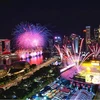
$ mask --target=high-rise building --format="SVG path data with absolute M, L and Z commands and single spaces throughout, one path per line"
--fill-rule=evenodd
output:
M 62 42 L 62 40 L 60 36 L 55 36 L 54 39 L 54 44 L 59 45 L 61 46 Z
M 79 37 L 76 37 L 74 41 L 75 51 L 76 55 L 77 54 L 79 53 L 78 48 L 79 50 Z
M 90 44 L 91 43 L 90 32 L 90 26 L 86 26 L 86 44 Z
M 100 26 L 99 24 L 99 28 L 94 28 L 94 35 L 95 41 L 99 43 L 100 45 Z
M 50 54 L 50 56 L 53 56 L 54 46 L 54 42 L 53 38 L 50 38 L 48 41 L 49 45 L 49 49 L 48 47 Z
M 0 41 L 0 54 L 2 54 L 2 41 Z
M 54 44 L 54 43 L 53 39 L 49 39 L 48 41 L 49 43 L 49 47 L 52 51 L 53 50 Z
M 63 41 L 63 45 L 67 45 L 68 41 L 68 37 L 65 35 L 64 34 Z
M 98 35 L 99 33 L 98 28 L 94 28 L 94 37 L 95 41 L 98 41 Z
M 4 52 L 9 52 L 10 54 L 10 40 L 8 39 L 0 39 L 0 54 L 2 54 Z M 3 45 L 3 41 L 4 43 L 4 48 Z
M 99 45 L 100 43 L 100 26 L 99 24 L 99 28 L 98 31 L 99 29 L 98 40 Z
M 73 33 L 72 33 L 70 37 L 72 39 L 70 40 L 75 40 L 75 39 L 77 35 Z
M 88 45 L 91 44 L 91 40 L 90 35 L 91 34 L 90 31 L 90 26 L 86 26 L 86 39 L 85 37 L 86 41 L 86 49 L 88 52 Z
M 71 34 L 70 39 L 71 37 L 71 41 L 74 45 L 74 49 L 73 47 L 71 48 L 75 50 L 74 51 L 74 53 L 78 54 L 79 52 L 79 46 L 81 38 L 81 37 L 75 34 Z

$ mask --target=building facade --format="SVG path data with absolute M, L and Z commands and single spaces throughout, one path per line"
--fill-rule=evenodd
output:
M 95 41 L 99 43 L 100 45 L 100 24 L 98 28 L 94 28 L 94 37 Z
M 90 26 L 86 26 L 86 38 L 85 36 L 86 44 L 86 48 L 87 52 L 89 48 L 88 49 L 88 45 L 92 44 L 91 43 L 91 39 L 90 34 L 91 36 L 91 30 L 90 29 L 91 27 Z

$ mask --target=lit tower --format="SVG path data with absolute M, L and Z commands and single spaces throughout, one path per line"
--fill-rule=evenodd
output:
M 49 44 L 49 48 L 51 56 L 53 56 L 54 44 L 53 38 L 52 40 L 51 38 L 48 40 Z
M 6 39 L 5 42 L 5 50 L 6 52 L 10 52 L 10 40 Z
M 65 35 L 64 34 L 63 41 L 63 45 L 67 45 L 68 41 L 68 37 Z
M 88 52 L 88 45 L 91 44 L 90 31 L 90 26 L 86 26 L 86 49 Z
M 78 54 L 79 42 L 79 37 L 76 37 L 74 41 L 75 49 L 75 53 Z
M 4 53 L 3 52 L 3 48 L 4 50 L 4 52 L 9 52 L 10 54 L 10 40 L 8 39 L 0 39 L 0 54 Z M 4 49 L 3 46 L 2 41 L 3 43 L 4 41 Z
M 0 39 L 0 54 L 2 54 L 2 41 Z
M 94 37 L 96 42 L 98 42 L 98 38 L 99 32 L 98 28 L 94 28 Z
M 62 40 L 60 36 L 55 36 L 54 39 L 54 44 L 57 44 L 61 46 L 62 42 Z
M 74 45 L 74 50 L 76 51 L 73 51 L 77 54 L 78 54 L 79 44 L 79 38 L 76 34 L 72 33 L 74 34 L 71 34 L 71 38 L 72 42 Z
M 99 24 L 99 28 L 94 28 L 94 37 L 95 41 L 99 43 L 100 45 L 100 26 Z
M 99 27 L 98 32 L 99 30 L 98 37 L 98 42 L 100 45 L 100 24 Z

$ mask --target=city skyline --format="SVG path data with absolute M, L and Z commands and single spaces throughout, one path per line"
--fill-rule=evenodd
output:
M 13 33 L 16 26 L 22 22 L 29 22 L 33 24 L 40 23 L 41 25 L 45 25 L 48 29 L 52 31 L 52 34 L 65 34 L 69 35 L 72 33 L 73 33 L 77 34 L 82 35 L 82 32 L 85 28 L 85 26 L 91 26 L 92 29 L 96 27 L 100 24 L 99 20 L 100 16 L 100 10 L 99 3 L 95 2 L 96 3 L 90 2 L 84 2 L 86 1 L 79 3 L 81 2 L 74 2 L 70 1 L 66 2 L 52 1 L 54 2 L 50 1 L 46 2 L 47 1 L 35 1 L 29 0 L 31 1 L 26 0 L 16 1 L 11 0 L 9 1 L 0 1 L 0 10 L 1 14 L 0 19 L 0 37 L 3 38 L 12 38 L 11 34 Z
M 0 3 L 0 62 L 0 99 L 19 99 L 28 100 L 32 99 L 37 100 L 37 99 L 44 100 L 70 100 L 74 99 L 85 100 L 93 100 L 100 99 L 100 21 L 99 23 L 100 15 L 100 11 L 99 2 L 77 1 L 68 0 L 64 1 L 60 1 L 56 0 L 52 1 L 44 0 L 12 0 L 6 1 L 8 0 L 2 0 Z

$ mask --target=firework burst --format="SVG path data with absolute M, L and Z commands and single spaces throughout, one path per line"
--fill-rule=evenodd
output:
M 90 50 L 93 54 L 96 59 L 97 57 L 100 53 L 100 47 L 97 42 L 96 45 L 92 46 L 88 45 L 88 46 Z
M 54 46 L 56 47 L 62 59 L 61 58 L 62 62 L 64 58 L 64 61 L 66 59 L 66 63 L 68 64 L 63 67 L 66 67 L 66 68 L 62 69 L 61 72 L 67 69 L 67 67 L 68 65 L 68 67 L 71 66 L 71 67 L 74 66 L 77 68 L 77 72 L 80 72 L 80 67 L 82 63 L 86 60 L 92 55 L 93 55 L 93 53 L 89 53 L 89 52 L 84 55 L 86 56 L 83 57 L 81 52 L 82 48 L 83 40 L 85 39 L 82 39 L 80 43 L 79 50 L 78 49 L 78 54 L 75 53 L 74 50 L 75 52 L 75 47 L 73 43 L 72 44 L 72 51 L 68 48 L 65 46 L 63 46 L 63 48 L 64 54 L 62 54 L 62 52 L 61 51 L 59 46 Z M 61 54 L 64 56 L 65 54 L 66 57 L 67 58 L 63 57 L 62 58 Z
M 35 25 L 27 23 L 26 24 L 22 23 L 21 24 L 17 26 L 14 33 L 15 37 L 14 40 L 16 43 L 16 47 L 19 49 L 32 49 L 36 47 L 43 46 L 46 44 L 46 40 L 49 38 L 47 37 L 51 35 L 50 34 L 47 28 L 38 24 Z

